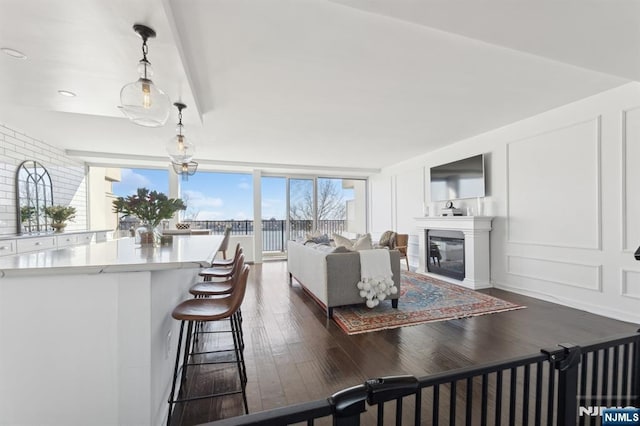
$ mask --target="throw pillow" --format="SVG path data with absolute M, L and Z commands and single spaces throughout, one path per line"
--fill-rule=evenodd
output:
M 371 235 L 368 233 L 363 236 L 357 239 L 353 246 L 352 250 L 356 251 L 365 250 L 369 250 L 373 249 L 372 241 L 371 239 Z
M 328 235 L 324 234 L 316 237 L 308 238 L 305 242 L 305 244 L 312 242 L 318 244 L 320 244 L 329 245 L 330 241 Z
M 379 242 L 379 246 L 389 246 L 390 244 L 390 240 L 393 233 L 394 232 L 390 230 L 386 230 L 381 236 Z
M 316 229 L 314 231 L 306 233 L 305 238 L 307 240 L 311 240 L 322 235 L 320 231 Z
M 389 245 L 387 246 L 391 249 L 395 249 L 396 245 L 396 239 L 398 234 L 396 232 L 392 232 L 389 241 Z
M 336 247 L 345 247 L 350 250 L 354 249 L 353 248 L 354 243 L 349 239 L 339 234 L 338 234 L 333 233 L 333 237 Z

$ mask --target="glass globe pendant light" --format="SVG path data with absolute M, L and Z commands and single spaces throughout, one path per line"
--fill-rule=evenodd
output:
M 166 146 L 167 152 L 172 162 L 181 164 L 190 162 L 195 154 L 196 149 L 192 139 L 187 137 L 184 133 L 184 126 L 182 123 L 182 110 L 186 108 L 185 104 L 178 102 L 173 104 L 179 111 L 178 116 L 179 120 L 176 129 L 176 135 L 169 140 Z
M 195 151 L 195 145 L 192 140 L 187 138 L 184 134 L 184 127 L 182 123 L 182 110 L 186 108 L 185 104 L 177 102 L 173 104 L 178 110 L 178 117 L 179 119 L 176 130 L 177 134 L 169 140 L 166 147 L 173 169 L 176 174 L 181 175 L 183 180 L 186 180 L 196 172 L 199 163 L 192 161 Z
M 124 114 L 134 123 L 142 126 L 151 127 L 159 127 L 164 125 L 168 118 L 170 110 L 170 101 L 167 95 L 153 83 L 151 79 L 153 72 L 151 65 L 147 58 L 148 49 L 147 40 L 156 36 L 155 30 L 140 24 L 134 24 L 133 29 L 143 39 L 142 49 L 143 57 L 139 62 L 138 67 L 139 79 L 126 85 L 121 89 L 120 96 L 121 105 L 119 107 Z

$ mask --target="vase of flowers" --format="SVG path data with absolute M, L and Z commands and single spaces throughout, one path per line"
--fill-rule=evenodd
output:
M 44 207 L 44 214 L 52 220 L 51 226 L 53 227 L 56 233 L 62 232 L 66 226 L 67 221 L 75 219 L 76 213 L 76 208 L 72 206 L 54 205 L 52 206 Z
M 146 188 L 138 188 L 136 194 L 125 197 L 118 197 L 113 202 L 113 212 L 124 214 L 123 217 L 134 216 L 140 220 L 145 230 L 140 232 L 141 242 L 142 245 L 155 245 L 158 239 L 155 230 L 162 220 L 171 219 L 176 212 L 180 210 L 185 210 L 186 206 L 181 199 L 168 198 L 165 194 L 155 191 L 150 191 Z

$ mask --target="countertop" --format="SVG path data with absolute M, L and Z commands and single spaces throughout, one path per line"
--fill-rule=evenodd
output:
M 142 247 L 131 237 L 90 244 L 73 246 L 65 248 L 46 250 L 0 257 L 0 278 L 9 277 L 60 274 L 90 274 L 116 272 L 145 271 L 200 267 L 209 266 L 223 239 L 221 235 L 213 236 L 174 236 L 172 245 L 159 247 Z
M 95 229 L 93 230 L 86 230 L 66 231 L 61 233 L 49 232 L 39 232 L 19 234 L 0 235 L 0 241 L 5 240 L 11 240 L 31 238 L 36 238 L 58 236 L 70 235 L 79 234 L 84 234 L 98 232 L 110 232 L 114 229 Z

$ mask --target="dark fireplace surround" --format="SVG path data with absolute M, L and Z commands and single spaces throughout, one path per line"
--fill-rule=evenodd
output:
M 425 230 L 426 251 L 425 249 L 427 270 L 432 273 L 441 275 L 463 281 L 465 277 L 465 241 L 463 232 L 451 230 L 440 230 L 429 229 Z

